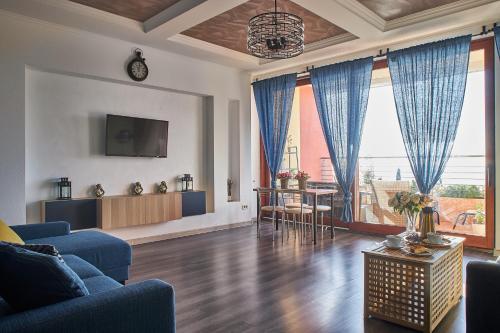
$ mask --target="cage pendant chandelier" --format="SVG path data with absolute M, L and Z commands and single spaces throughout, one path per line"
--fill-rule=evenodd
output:
M 296 15 L 285 12 L 278 12 L 276 0 L 274 2 L 274 12 L 268 12 L 255 16 L 249 20 L 248 28 L 247 45 L 248 51 L 253 55 L 260 58 L 271 59 L 283 59 L 295 57 L 303 53 L 304 47 L 304 27 L 303 20 Z

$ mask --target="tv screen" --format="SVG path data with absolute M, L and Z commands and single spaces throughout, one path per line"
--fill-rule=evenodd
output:
M 108 114 L 106 122 L 106 156 L 124 156 L 147 157 L 167 157 L 168 127 L 168 121 L 113 115 Z

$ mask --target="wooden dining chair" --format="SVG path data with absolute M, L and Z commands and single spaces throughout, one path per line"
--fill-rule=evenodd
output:
M 282 229 L 286 223 L 287 231 L 287 239 L 289 239 L 289 235 L 290 223 L 292 223 L 294 232 L 294 237 L 297 238 L 297 231 L 299 232 L 299 236 L 302 243 L 305 236 L 306 219 L 310 217 L 312 222 L 312 209 L 307 208 L 307 204 L 303 203 L 303 196 L 301 192 L 297 190 L 279 190 L 284 207 L 284 217 L 282 221 L 283 224 Z M 285 198 L 285 194 L 290 194 L 292 198 L 292 202 L 287 203 L 287 199 L 291 198 Z M 298 203 L 294 198 L 298 195 L 299 199 Z M 284 229 L 281 231 L 284 232 Z
M 324 214 L 327 212 L 331 211 L 331 206 L 325 205 L 317 205 L 317 214 L 318 212 L 320 217 L 321 235 L 321 239 L 323 239 L 324 231 Z M 307 208 L 312 210 L 313 208 L 313 206 L 307 206 Z
M 273 227 L 272 230 L 273 230 L 272 234 L 273 242 L 275 239 L 275 235 L 276 229 L 275 224 L 274 226 L 275 221 L 279 221 L 278 215 L 281 215 L 282 223 L 282 235 L 283 233 L 283 212 L 285 208 L 284 206 L 280 206 L 278 203 L 276 190 L 268 188 L 258 188 L 257 191 L 257 238 L 260 238 L 260 224 L 262 221 L 262 217 L 263 213 L 271 213 Z M 262 205 L 262 198 L 263 194 L 267 194 L 269 197 L 269 201 L 267 205 Z M 283 234 L 282 237 L 283 240 Z

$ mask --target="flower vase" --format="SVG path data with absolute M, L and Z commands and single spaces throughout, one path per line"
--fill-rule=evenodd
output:
M 300 191 L 301 190 L 306 190 L 307 188 L 307 179 L 298 179 L 298 183 Z
M 281 178 L 280 181 L 280 185 L 281 189 L 288 189 L 288 187 L 289 179 L 287 178 Z
M 406 222 L 406 230 L 405 234 L 408 236 L 417 234 L 416 229 L 416 221 L 418 214 L 413 214 L 406 212 L 407 221 Z

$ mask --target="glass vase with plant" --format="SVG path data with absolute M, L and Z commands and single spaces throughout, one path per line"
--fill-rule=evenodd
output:
M 285 172 L 281 172 L 277 174 L 277 179 L 281 180 L 280 181 L 280 187 L 283 189 L 287 189 L 289 180 L 292 178 L 292 174 L 290 172 L 286 171 Z
M 422 209 L 430 204 L 432 200 L 429 195 L 422 194 L 418 193 L 414 193 L 406 191 L 399 191 L 401 192 L 396 192 L 394 196 L 390 199 L 388 203 L 390 207 L 392 207 L 395 212 L 402 215 L 406 215 L 407 219 L 406 234 L 409 235 L 416 235 L 416 221 L 419 214 Z
M 298 180 L 300 190 L 306 190 L 307 188 L 307 180 L 311 177 L 305 171 L 301 171 L 299 170 L 295 176 L 294 178 L 297 180 Z

